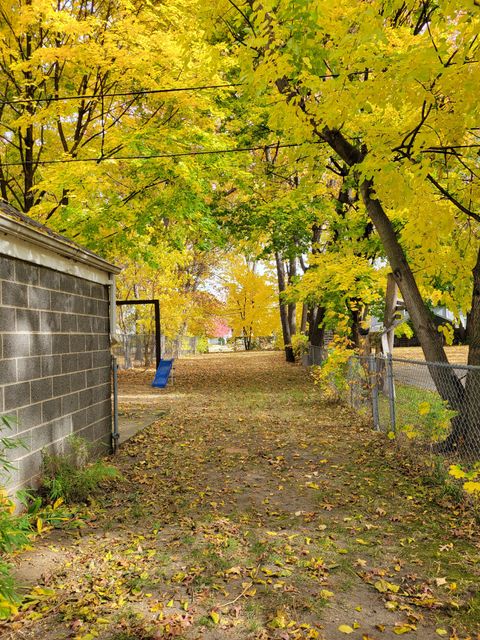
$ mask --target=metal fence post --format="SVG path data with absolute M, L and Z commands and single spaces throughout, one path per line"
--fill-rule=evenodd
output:
M 375 356 L 372 354 L 368 356 L 370 378 L 369 382 L 371 387 L 372 411 L 373 422 L 375 431 L 380 431 L 379 411 L 378 400 L 378 389 L 377 366 L 377 361 Z
M 386 360 L 387 386 L 387 390 L 389 401 L 390 419 L 391 429 L 395 434 L 396 430 L 396 425 L 395 402 L 395 390 L 394 383 L 393 366 L 392 355 L 387 353 Z

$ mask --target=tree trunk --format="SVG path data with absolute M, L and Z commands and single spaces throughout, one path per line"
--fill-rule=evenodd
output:
M 454 368 L 450 366 L 444 349 L 442 337 L 435 326 L 418 288 L 416 281 L 392 224 L 378 200 L 371 197 L 371 182 L 364 182 L 361 188 L 362 197 L 370 217 L 379 235 L 388 258 L 395 280 L 399 287 L 427 362 L 441 363 L 428 366 L 429 372 L 441 397 L 448 402 L 450 408 L 458 412 L 456 417 L 452 419 L 452 432 L 445 441 L 436 447 L 437 451 L 442 453 L 457 450 L 464 453 L 466 442 L 470 440 L 471 428 L 466 401 L 466 391 L 455 373 Z M 480 410 L 480 396 L 475 402 Z
M 417 336 L 427 361 L 440 363 L 445 366 L 430 366 L 429 370 L 438 391 L 442 398 L 447 401 L 452 409 L 459 411 L 459 415 L 452 420 L 452 432 L 444 444 L 445 449 L 450 450 L 460 447 L 469 423 L 462 418 L 465 414 L 465 389 L 455 374 L 453 368 L 449 367 L 441 336 L 433 323 L 419 290 L 414 276 L 395 231 L 379 200 L 372 197 L 373 189 L 373 181 L 364 181 L 360 189 L 362 198 L 370 218 L 380 237 L 395 278 L 404 300 Z M 302 108 L 310 120 L 311 125 L 315 134 L 332 148 L 348 166 L 353 167 L 362 163 L 368 152 L 366 146 L 356 146 L 349 141 L 339 129 L 322 126 L 309 115 L 304 104 Z M 287 76 L 275 80 L 279 92 L 287 96 L 287 103 L 298 94 Z M 480 409 L 480 398 L 477 402 Z
M 471 309 L 468 315 L 467 324 L 467 339 L 469 347 L 468 358 L 468 364 L 474 366 L 480 366 L 480 248 L 477 254 L 477 260 L 473 270 L 473 283 L 472 302 Z
M 361 340 L 360 327 L 362 318 L 361 313 L 358 309 L 353 309 L 355 310 L 351 310 L 352 324 L 351 334 L 351 338 L 355 346 L 355 348 L 359 350 L 361 345 Z
M 295 362 L 295 358 L 291 342 L 290 324 L 289 321 L 287 305 L 283 302 L 282 294 L 286 289 L 286 277 L 284 264 L 281 256 L 279 252 L 275 252 L 275 256 L 279 291 L 279 300 L 280 316 L 282 329 L 283 339 L 285 347 L 285 356 L 287 362 Z
M 467 372 L 465 388 L 465 406 L 468 412 L 465 422 L 465 440 L 462 447 L 465 454 L 477 458 L 480 451 L 480 370 L 474 369 Z M 472 303 L 467 322 L 467 338 L 469 347 L 468 358 L 468 364 L 472 366 L 480 366 L 480 248 L 477 254 L 477 260 L 473 270 L 473 282 Z
M 305 334 L 307 329 L 308 313 L 309 309 L 307 304 L 303 302 L 302 309 L 302 314 L 301 319 L 300 332 L 301 334 Z
M 316 306 L 310 309 L 309 318 L 309 331 L 308 335 L 310 344 L 313 346 L 323 348 L 324 344 L 324 333 L 323 322 L 325 314 L 324 308 L 320 306 Z
M 290 334 L 291 337 L 295 335 L 297 331 L 296 322 L 296 311 L 297 305 L 294 303 L 288 303 L 288 319 Z M 292 284 L 293 280 L 297 274 L 297 267 L 296 258 L 290 258 L 289 263 L 288 280 L 289 284 Z

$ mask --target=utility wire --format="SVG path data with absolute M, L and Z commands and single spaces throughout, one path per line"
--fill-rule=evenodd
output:
M 53 96 L 46 98 L 20 98 L 8 101 L 0 100 L 0 105 L 12 105 L 28 103 L 56 102 L 83 99 L 98 99 L 114 97 L 143 96 L 141 95 L 194 91 L 216 89 L 237 87 L 242 85 L 240 82 L 235 84 L 208 85 L 200 86 L 156 89 L 132 91 L 85 95 L 80 94 L 69 96 Z
M 212 155 L 219 154 L 237 153 L 262 150 L 266 150 L 270 148 L 287 148 L 298 147 L 309 143 L 304 142 L 300 143 L 289 143 L 279 144 L 275 143 L 261 146 L 240 148 L 230 148 L 214 150 L 192 151 L 148 155 L 120 156 L 109 156 L 97 158 L 79 158 L 32 161 L 3 163 L 0 162 L 0 167 L 10 167 L 30 165 L 40 165 L 63 164 L 89 162 L 94 162 L 98 164 L 108 160 L 119 160 L 123 161 L 136 160 L 143 160 L 192 156 Z M 320 144 L 324 141 L 317 141 L 309 144 Z

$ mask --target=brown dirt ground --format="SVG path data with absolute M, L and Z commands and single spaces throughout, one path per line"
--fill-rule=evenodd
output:
M 480 545 L 474 513 L 433 472 L 416 466 L 406 455 L 347 409 L 324 402 L 304 369 L 284 363 L 281 353 L 215 354 L 177 362 L 175 383 L 164 390 L 151 389 L 152 371 L 123 372 L 120 379 L 121 413 L 134 417 L 147 411 L 159 411 L 159 420 L 123 445 L 114 461 L 124 478 L 106 489 L 101 499 L 89 507 L 96 514 L 80 533 L 64 533 L 38 541 L 34 550 L 16 559 L 19 575 L 27 585 L 27 605 L 14 620 L 0 629 L 5 637 L 15 639 L 139 640 L 144 639 L 292 640 L 356 638 L 366 640 L 392 639 L 400 635 L 417 640 L 477 638 L 480 627 L 478 567 Z

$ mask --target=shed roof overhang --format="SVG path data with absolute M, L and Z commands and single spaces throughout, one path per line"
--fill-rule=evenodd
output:
M 0 200 L 0 253 L 21 259 L 92 280 L 105 283 L 113 275 L 120 273 L 121 269 L 115 265 L 37 222 L 29 218 L 4 202 Z

